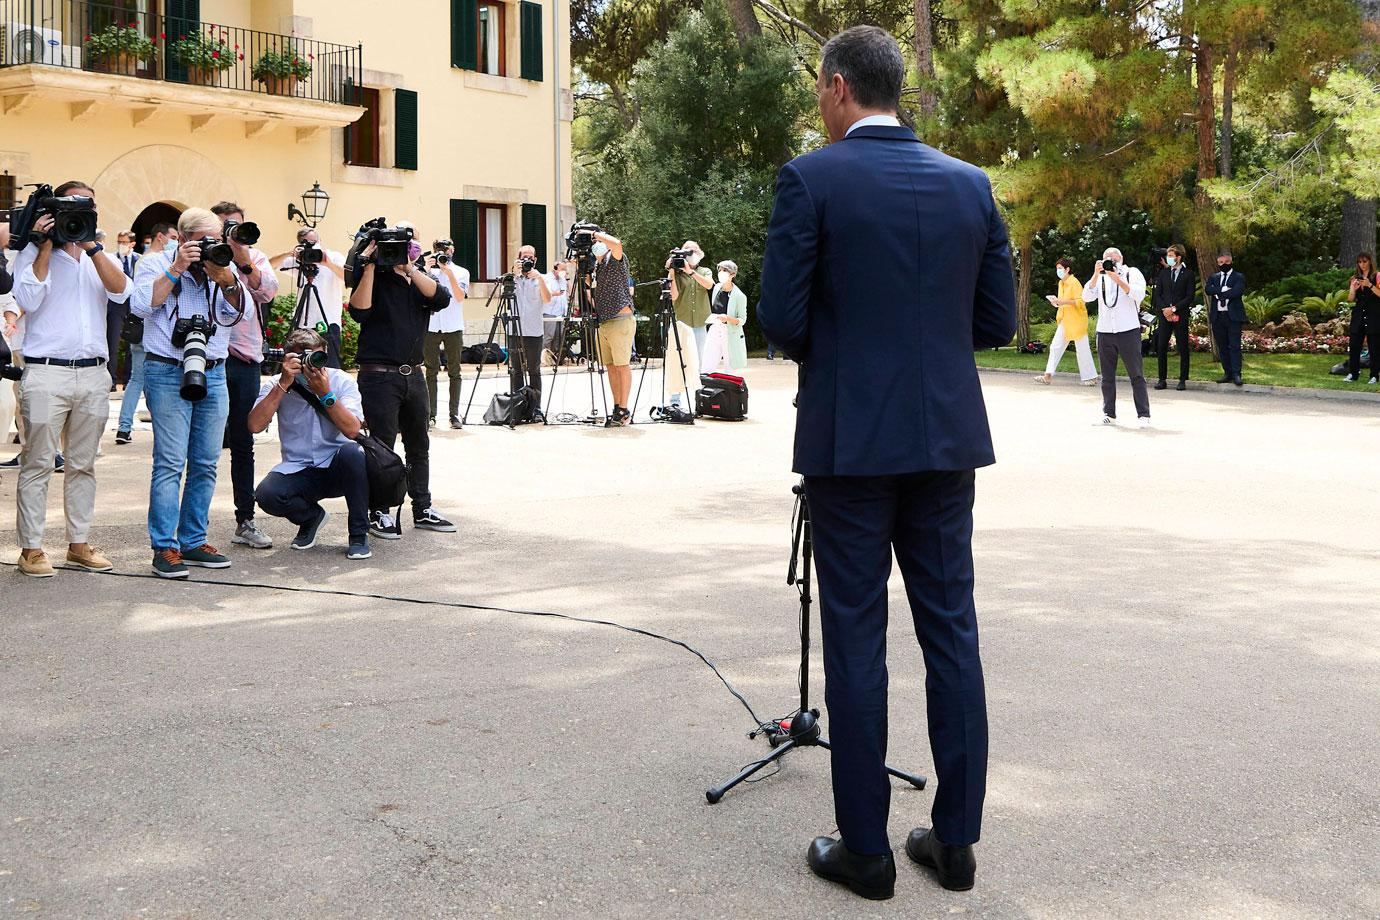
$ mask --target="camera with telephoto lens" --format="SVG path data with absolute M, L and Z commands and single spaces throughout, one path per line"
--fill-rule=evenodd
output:
M 685 268 L 687 264 L 687 260 L 694 256 L 694 251 L 680 248 L 676 248 L 671 250 L 669 254 L 669 265 L 672 270 L 679 270 Z
M 439 252 L 435 253 L 432 253 L 438 265 L 444 265 L 449 264 L 452 260 L 450 255 L 444 252 Z
M 1105 272 L 1114 273 L 1117 271 L 1117 264 L 1114 260 L 1108 259 L 1102 262 L 1102 267 Z
M 197 315 L 176 320 L 171 339 L 173 346 L 183 349 L 182 364 L 183 376 L 180 392 L 181 398 L 190 402 L 201 401 L 207 394 L 206 369 L 207 365 L 206 348 L 208 340 L 216 331 L 206 316 Z
M 202 262 L 212 264 L 223 268 L 229 266 L 233 260 L 233 251 L 228 243 L 209 236 L 195 242 L 199 249 Z
M 324 350 L 313 350 L 299 356 L 304 365 L 310 365 L 318 369 L 326 367 L 329 359 L 328 353 Z M 276 363 L 281 365 L 287 356 L 284 348 L 269 348 L 264 351 L 264 363 Z
M 95 241 L 97 231 L 97 218 L 94 199 L 84 196 L 55 196 L 52 185 L 39 184 L 21 210 L 10 215 L 12 237 L 8 248 L 18 251 L 23 249 L 31 242 L 40 244 L 50 238 L 55 245 Z M 45 235 L 36 233 L 34 227 L 38 220 L 47 214 L 54 218 L 54 227 Z
M 227 243 L 232 240 L 240 245 L 249 246 L 256 245 L 262 235 L 257 224 L 253 222 L 241 222 L 232 219 L 225 221 L 223 237 Z

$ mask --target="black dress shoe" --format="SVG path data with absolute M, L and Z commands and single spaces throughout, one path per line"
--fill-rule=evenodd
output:
M 1186 382 L 1181 380 L 1177 385 L 1176 388 L 1177 391 L 1186 391 L 1187 389 Z
M 1167 383 L 1163 380 L 1159 380 L 1154 386 L 1154 390 L 1163 390 L 1167 389 Z
M 1216 383 L 1220 384 L 1232 382 L 1232 378 L 1228 375 L 1225 374 L 1216 379 Z
M 815 839 L 809 847 L 807 858 L 810 869 L 820 877 L 846 886 L 856 894 L 871 900 L 884 900 L 893 898 L 896 874 L 893 854 L 866 856 L 853 853 L 841 841 L 822 836 Z
M 971 845 L 960 846 L 945 844 L 929 828 L 917 828 L 910 833 L 906 843 L 906 851 L 912 860 L 921 865 L 935 870 L 941 886 L 950 891 L 966 891 L 974 887 L 975 859 Z
M 1238 376 L 1232 379 L 1235 386 L 1240 387 L 1244 385 L 1242 377 Z

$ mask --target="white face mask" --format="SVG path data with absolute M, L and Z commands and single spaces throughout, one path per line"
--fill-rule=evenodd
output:
M 129 255 L 132 251 L 132 245 L 127 243 L 119 243 L 117 246 L 117 250 L 120 255 Z
M 687 264 L 693 267 L 697 267 L 700 263 L 702 259 L 702 254 L 697 252 L 687 258 Z
M 608 246 L 602 242 L 595 242 L 591 248 L 591 252 L 594 257 L 601 260 L 609 251 Z
M 1067 270 L 1062 267 L 1058 267 L 1056 270 L 1057 277 L 1061 280 L 1067 276 Z
M 726 270 L 722 270 L 717 273 L 717 280 L 722 285 L 728 285 L 732 280 L 733 276 Z

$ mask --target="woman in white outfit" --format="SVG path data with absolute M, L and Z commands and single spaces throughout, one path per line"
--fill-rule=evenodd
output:
M 712 374 L 722 370 L 733 373 L 740 373 L 747 363 L 747 355 L 744 330 L 747 314 L 747 299 L 745 293 L 733 283 L 739 270 L 734 262 L 726 260 L 717 265 L 717 283 L 712 290 L 710 299 L 711 311 L 707 319 L 707 336 L 700 364 L 701 373 Z
M 1097 384 L 1098 376 L 1090 345 L 1088 331 L 1088 317 L 1082 294 L 1082 285 L 1072 273 L 1072 263 L 1068 258 L 1061 258 L 1056 264 L 1056 272 L 1059 279 L 1058 293 L 1047 298 L 1057 309 L 1057 329 L 1050 345 L 1047 366 L 1044 374 L 1035 378 L 1037 382 L 1047 385 L 1051 383 L 1054 374 L 1069 344 L 1074 344 L 1081 380 L 1084 385 L 1091 386 Z

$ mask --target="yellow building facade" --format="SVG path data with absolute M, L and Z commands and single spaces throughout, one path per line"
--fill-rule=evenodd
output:
M 236 200 L 264 232 L 260 248 L 271 254 L 289 249 L 301 224 L 288 219 L 288 209 L 317 181 L 331 198 L 318 230 L 326 248 L 346 251 L 359 224 L 374 217 L 412 221 L 424 246 L 436 238 L 451 237 L 474 283 L 466 311 L 469 329 L 485 323 L 482 298 L 524 242 L 536 245 L 547 268 L 575 212 L 571 206 L 569 38 L 568 6 L 555 0 L 427 0 L 402 5 L 359 0 L 0 0 L 0 207 L 22 203 L 29 183 L 82 179 L 95 188 L 101 227 L 110 235 L 132 227 L 139 234 L 186 208 Z

